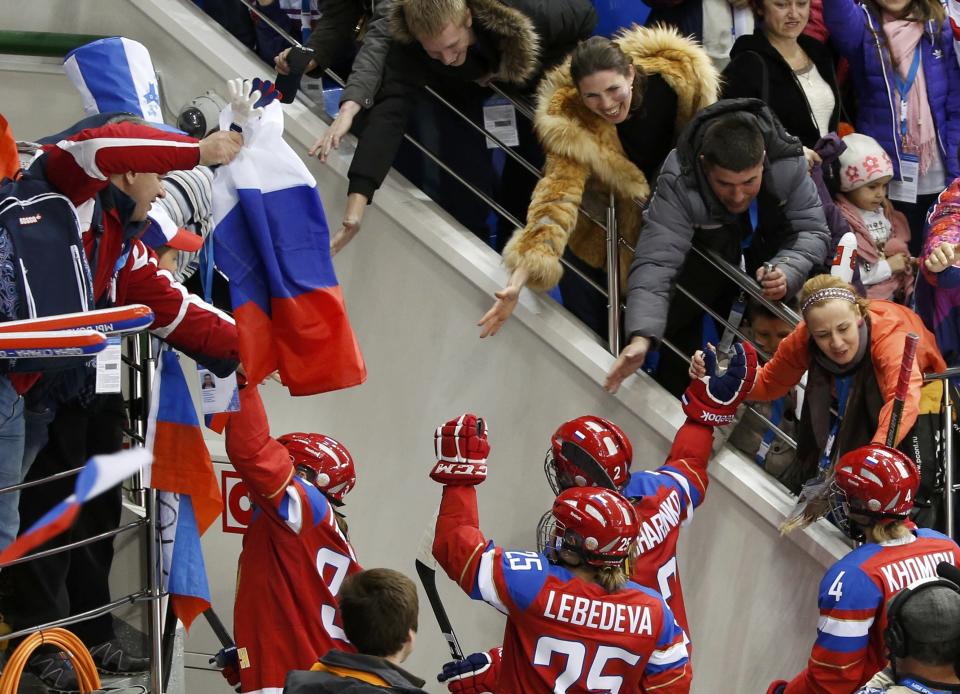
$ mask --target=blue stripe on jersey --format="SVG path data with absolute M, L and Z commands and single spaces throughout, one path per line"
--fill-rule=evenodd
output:
M 533 551 L 506 551 L 502 552 L 501 565 L 503 575 L 511 600 L 519 610 L 525 611 L 539 595 L 548 576 L 553 575 L 564 581 L 568 580 L 573 576 L 569 571 L 561 567 L 551 565 L 545 556 Z
M 927 528 L 920 528 L 915 531 L 917 537 L 932 538 L 947 540 L 951 540 L 952 539 L 948 536 L 935 530 Z
M 650 471 L 641 471 L 643 472 L 632 473 L 629 480 L 622 493 L 626 498 L 640 498 L 657 494 L 663 489 L 677 490 L 680 500 L 682 517 L 685 517 L 688 500 L 687 493 L 679 481 L 668 475 Z M 682 474 L 671 468 L 667 469 Z M 695 491 L 691 489 L 691 495 Z
M 857 651 L 867 647 L 869 640 L 869 634 L 865 636 L 851 637 L 839 636 L 822 632 L 818 628 L 817 645 L 834 652 L 843 653 L 849 653 Z
M 652 663 L 648 661 L 644 669 L 644 672 L 651 675 L 655 675 L 668 670 L 676 670 L 680 668 L 689 661 L 689 657 L 683 657 L 669 663 L 659 664 Z
M 658 648 L 665 648 L 676 641 L 677 636 L 682 630 L 676 622 L 675 617 L 664 599 L 660 593 L 648 587 L 636 583 L 632 581 L 628 581 L 625 586 L 626 589 L 632 589 L 643 593 L 652 598 L 658 602 L 664 615 L 663 623 L 660 634 L 658 634 L 657 645 Z
M 281 519 L 285 521 L 289 521 L 289 509 L 290 497 L 284 492 L 277 509 L 278 514 Z
M 310 505 L 313 518 L 313 525 L 316 526 L 326 517 L 329 505 L 329 502 L 321 491 L 315 486 L 294 475 L 293 480 L 303 491 Z

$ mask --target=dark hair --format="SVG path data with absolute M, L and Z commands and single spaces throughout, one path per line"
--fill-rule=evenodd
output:
M 398 653 L 408 638 L 410 630 L 418 631 L 418 598 L 416 586 L 406 575 L 388 568 L 376 568 L 358 572 L 344 580 L 338 596 L 339 607 L 346 636 L 362 654 L 384 657 Z
M 572 81 L 578 89 L 581 80 L 600 71 L 610 70 L 627 77 L 632 66 L 635 72 L 630 110 L 637 109 L 642 101 L 646 76 L 622 50 L 616 42 L 601 36 L 593 36 L 578 43 L 571 55 L 570 74 Z
M 756 318 L 763 318 L 777 320 L 782 320 L 779 316 L 774 313 L 767 306 L 752 298 L 748 300 L 747 311 L 747 319 L 752 322 Z M 795 296 L 788 300 L 783 302 L 788 307 L 799 314 L 799 309 Z
M 934 21 L 936 29 L 936 36 L 939 37 L 946 19 L 946 13 L 942 4 L 937 0 L 913 0 L 906 9 L 904 17 L 910 17 L 912 21 L 923 22 Z M 874 12 L 875 16 L 879 18 L 882 24 L 884 10 L 876 0 L 864 0 L 864 4 Z M 881 29 L 879 38 L 885 42 L 886 35 Z
M 700 147 L 700 154 L 706 164 L 727 169 L 734 172 L 740 172 L 762 163 L 765 150 L 765 142 L 761 132 L 757 126 L 747 121 L 737 112 L 720 115 L 707 126 Z

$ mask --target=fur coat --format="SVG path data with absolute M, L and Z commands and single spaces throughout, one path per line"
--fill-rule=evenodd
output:
M 504 262 L 511 271 L 522 266 L 529 272 L 528 287 L 541 292 L 556 286 L 562 274 L 561 257 L 568 242 L 572 252 L 589 265 L 601 269 L 606 263 L 605 231 L 579 212 L 581 205 L 593 219 L 604 223 L 609 192 L 615 195 L 619 233 L 630 247 L 620 247 L 621 278 L 625 280 L 641 223 L 641 204 L 646 203 L 652 189 L 643 172 L 626 156 L 615 127 L 584 106 L 570 75 L 569 59 L 546 75 L 540 85 L 534 126 L 547 155 L 544 175 L 535 188 L 524 229 L 516 231 L 504 251 Z M 674 28 L 636 27 L 619 32 L 615 40 L 640 72 L 660 75 L 677 95 L 677 118 L 673 138 L 677 137 L 696 112 L 717 100 L 720 76 L 704 50 L 691 39 L 683 37 Z

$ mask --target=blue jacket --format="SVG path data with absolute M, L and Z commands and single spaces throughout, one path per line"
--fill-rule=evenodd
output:
M 858 100 L 857 131 L 872 137 L 891 155 L 895 176 L 899 179 L 901 146 L 895 103 L 900 99 L 893 81 L 893 70 L 879 18 L 868 8 L 852 0 L 823 0 L 824 21 L 830 32 L 830 40 L 850 64 L 850 73 Z M 960 70 L 955 55 L 950 27 L 948 21 L 937 35 L 934 23 L 928 21 L 924 35 L 920 42 L 921 64 L 925 78 L 929 102 L 938 135 L 940 152 L 949 177 L 944 184 L 960 174 L 956 150 L 960 144 Z

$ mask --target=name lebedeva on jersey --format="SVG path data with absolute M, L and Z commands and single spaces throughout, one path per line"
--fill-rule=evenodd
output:
M 620 604 L 591 599 L 550 590 L 544 612 L 544 617 L 576 626 L 585 626 L 596 629 L 624 633 L 628 632 L 640 635 L 653 635 L 652 617 L 648 607 L 639 605 Z
M 661 544 L 673 528 L 679 526 L 682 511 L 680 498 L 677 490 L 673 490 L 660 504 L 658 511 L 642 523 L 638 537 L 638 544 L 640 553 L 650 550 Z
M 880 571 L 887 586 L 888 593 L 894 593 L 923 579 L 937 577 L 936 568 L 940 562 L 947 562 L 956 566 L 954 551 L 943 551 L 903 559 L 880 567 Z

